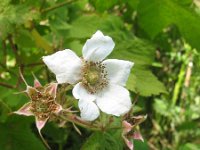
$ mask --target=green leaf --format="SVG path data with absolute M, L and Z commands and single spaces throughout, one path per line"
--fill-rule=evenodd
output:
M 139 93 L 143 96 L 148 96 L 155 95 L 166 92 L 164 85 L 157 79 L 155 75 L 152 74 L 150 67 L 153 63 L 156 49 L 153 45 L 148 42 L 138 38 L 131 34 L 129 30 L 125 28 L 122 20 L 115 16 L 105 15 L 100 17 L 96 15 L 88 15 L 80 17 L 72 22 L 71 30 L 70 28 L 69 33 L 69 38 L 79 38 L 80 40 L 88 38 L 98 30 L 102 30 L 103 33 L 112 37 L 115 43 L 115 47 L 109 58 L 128 60 L 134 62 L 135 64 L 133 68 L 129 79 L 127 83 L 127 86 L 129 90 Z M 77 41 L 77 46 L 71 44 L 67 44 L 80 55 L 81 53 L 81 48 L 79 47 L 77 51 L 76 47 L 80 44 Z
M 115 136 L 108 133 L 98 132 L 96 132 L 94 133 L 90 136 L 86 142 L 82 147 L 81 150 L 119 150 L 123 149 L 122 146 L 121 142 L 123 141 L 116 140 L 114 137 Z
M 60 144 L 64 144 L 66 142 L 69 135 L 70 131 L 71 130 L 67 129 L 66 130 L 62 128 L 59 128 L 58 125 L 52 122 L 48 122 L 50 123 L 46 124 L 44 129 L 43 130 L 43 134 L 44 132 L 46 136 L 47 135 L 49 138 L 53 139 L 54 142 Z
M 154 109 L 158 115 L 159 114 L 165 116 L 170 116 L 171 112 L 169 112 L 169 107 L 165 102 L 165 101 L 159 99 L 155 99 L 155 101 L 153 105 Z
M 166 89 L 163 84 L 163 83 L 158 80 L 157 78 L 150 70 L 137 68 L 135 67 L 132 72 L 128 80 L 127 84 L 127 88 L 135 92 L 141 94 L 139 95 L 146 96 L 157 95 L 161 93 L 166 93 Z
M 91 36 L 91 35 L 95 33 L 95 32 L 98 28 L 98 27 L 101 23 L 100 17 L 99 19 L 96 15 L 85 15 L 84 17 L 84 15 L 76 19 L 72 22 L 71 27 L 69 31 L 69 37 L 74 38 L 87 38 Z
M 111 53 L 111 58 L 115 58 L 119 59 L 128 60 L 134 62 L 134 66 L 133 67 L 127 83 L 127 88 L 132 91 L 136 92 L 143 96 L 146 96 L 157 95 L 161 93 L 166 93 L 166 90 L 164 86 L 151 71 L 150 67 L 154 60 L 155 51 L 155 47 L 148 42 L 137 38 L 132 36 L 131 36 L 127 39 L 121 39 L 117 42 L 115 50 Z M 117 36 L 120 37 L 122 36 Z
M 185 144 L 181 146 L 180 146 L 179 150 L 199 150 L 200 149 L 200 145 L 199 144 L 187 143 Z
M 139 3 L 139 0 L 130 0 L 132 1 L 128 0 L 127 1 L 128 5 L 129 4 L 132 9 L 136 9 Z
M 14 116 L 10 117 L 8 122 L 1 124 L 0 125 L 0 146 L 2 150 L 12 150 L 16 149 L 17 150 L 34 150 L 38 149 L 39 150 L 45 150 L 45 148 L 40 140 L 37 138 L 35 136 L 32 132 L 32 131 L 30 127 L 30 118 L 22 118 L 22 116 Z
M 24 94 L 18 94 L 17 97 L 15 93 L 18 92 L 19 92 L 19 91 L 11 89 L 8 89 L 0 87 L 0 92 L 1 96 L 0 97 L 0 101 L 2 101 L 7 104 L 7 105 L 11 107 L 15 107 L 19 105 L 20 103 L 20 105 L 24 103 L 29 99 L 27 98 L 26 98 Z
M 11 109 L 10 108 L 5 102 L 0 99 L 0 122 L 5 122 L 6 121 L 9 114 L 10 112 L 11 114 Z
M 15 35 L 15 40 L 16 44 L 20 46 L 20 48 L 27 48 L 25 49 L 29 48 L 34 47 L 36 46 L 34 41 L 29 31 L 23 29 L 19 29 Z
M 148 145 L 146 141 L 143 142 L 139 140 L 134 140 L 134 149 L 137 150 L 149 150 Z
M 25 4 L 22 3 L 18 5 L 13 5 L 11 4 L 11 0 L 1 0 L 0 12 L 0 32 L 1 38 L 6 38 L 7 35 L 13 32 L 14 32 L 15 27 L 20 26 L 23 24 L 25 24 L 31 20 L 33 20 L 37 18 L 39 13 L 36 11 L 31 9 L 32 6 L 31 5 L 29 6 Z
M 89 0 L 90 3 L 94 6 L 97 11 L 102 12 L 103 12 L 109 9 L 114 6 L 114 5 L 118 3 L 118 0 L 108 0 L 110 1 L 106 0 Z
M 165 28 L 171 25 L 175 24 L 179 29 L 182 35 L 190 45 L 199 50 L 200 50 L 199 40 L 200 38 L 200 27 L 199 29 L 200 23 L 200 17 L 196 14 L 188 9 L 187 9 L 181 5 L 171 0 L 148 0 L 150 1 L 145 0 L 141 0 L 141 1 L 138 7 L 138 18 L 139 26 L 147 33 L 149 37 L 153 39 L 154 38 Z

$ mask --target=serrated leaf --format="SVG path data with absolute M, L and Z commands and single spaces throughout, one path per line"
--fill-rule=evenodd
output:
M 166 92 L 164 85 L 157 79 L 155 75 L 152 74 L 150 67 L 153 63 L 156 49 L 153 45 L 146 41 L 137 38 L 126 29 L 121 19 L 115 16 L 107 15 L 103 16 L 91 15 L 82 16 L 72 22 L 72 27 L 69 31 L 69 38 L 76 38 L 81 40 L 79 41 L 84 41 L 81 39 L 87 39 L 98 30 L 102 30 L 104 34 L 112 37 L 115 43 L 115 47 L 109 58 L 119 59 L 133 61 L 135 64 L 129 80 L 127 84 L 128 89 L 138 93 L 143 96 L 148 96 L 155 95 Z M 81 49 L 75 50 L 77 49 L 73 46 L 69 44 L 68 45 L 79 54 L 81 53 Z
M 161 93 L 166 93 L 166 89 L 163 84 L 163 83 L 159 81 L 155 75 L 149 70 L 145 69 L 133 68 L 133 70 L 128 80 L 127 84 L 127 88 L 135 92 L 141 94 L 139 95 L 146 96 L 157 95 Z
M 149 68 L 153 62 L 154 60 L 155 51 L 155 47 L 148 42 L 142 40 L 134 37 L 130 37 L 129 39 L 122 40 L 122 42 L 118 42 L 118 46 L 116 43 L 116 47 L 115 49 L 111 55 L 111 58 L 115 58 L 120 59 L 133 61 L 135 64 L 129 77 L 127 84 L 127 88 L 132 91 L 136 92 L 143 96 L 146 96 L 157 95 L 161 93 L 166 93 L 166 90 L 164 86 L 151 71 Z
M 199 29 L 200 23 L 200 17 L 194 12 L 190 11 L 181 5 L 174 1 L 170 0 L 148 0 L 150 1 L 145 0 L 141 0 L 141 1 L 138 7 L 138 19 L 139 25 L 148 35 L 152 39 L 165 28 L 171 25 L 175 24 L 179 29 L 182 35 L 186 40 L 187 42 L 193 46 L 193 48 L 197 48 L 199 51 L 200 49 L 199 41 L 200 37 L 200 27 Z

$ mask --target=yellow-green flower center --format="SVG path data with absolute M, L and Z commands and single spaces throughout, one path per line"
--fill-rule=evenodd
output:
M 107 77 L 107 73 L 105 69 L 105 66 L 100 62 L 90 62 L 84 61 L 84 67 L 82 69 L 82 83 L 85 88 L 92 94 L 97 92 L 101 90 L 105 87 L 107 86 L 108 82 Z
M 88 82 L 89 83 L 92 85 L 94 85 L 98 82 L 100 78 L 100 74 L 99 74 L 98 70 L 94 69 L 89 69 L 87 73 L 84 75 L 86 79 Z

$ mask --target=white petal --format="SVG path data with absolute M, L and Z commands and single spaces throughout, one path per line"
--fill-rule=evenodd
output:
M 60 83 L 66 83 L 73 84 L 80 80 L 81 76 L 81 59 L 72 51 L 68 49 L 61 51 L 59 51 L 53 54 L 48 56 L 44 56 L 43 59 L 44 62 L 48 67 L 56 76 L 57 82 Z
M 122 115 L 126 113 L 130 110 L 131 106 L 132 106 L 130 97 L 129 92 L 128 90 L 121 86 L 117 85 L 109 85 L 105 90 L 101 92 L 101 94 L 97 97 L 96 101 L 97 105 L 101 110 L 102 111 L 108 114 L 112 114 L 113 115 L 118 116 Z
M 133 62 L 121 60 L 115 59 L 108 59 L 104 61 L 103 60 L 103 64 L 105 64 L 106 70 L 108 74 L 108 78 L 110 82 L 110 83 L 115 84 L 122 85 L 120 86 L 125 86 L 130 73 L 131 69 L 134 64 Z
M 113 49 L 115 44 L 114 43 L 111 37 L 107 36 L 104 36 L 102 32 L 101 31 L 97 31 L 92 37 L 91 39 L 88 39 L 83 47 L 83 56 L 85 60 L 94 61 L 100 61 L 102 60 L 111 53 Z
M 74 86 L 76 87 L 74 87 L 72 92 L 74 97 L 77 99 L 84 99 L 92 101 L 94 101 L 96 97 L 95 95 L 89 93 L 84 87 L 80 81 L 79 83 Z
M 89 100 L 86 100 L 80 99 L 78 104 L 80 109 L 81 114 L 81 118 L 84 120 L 88 121 L 92 121 L 96 119 L 100 114 L 99 110 L 96 104 L 93 102 Z

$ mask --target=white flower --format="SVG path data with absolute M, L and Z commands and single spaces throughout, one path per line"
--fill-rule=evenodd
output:
M 99 109 L 107 114 L 111 114 L 117 116 L 123 115 L 129 111 L 131 107 L 131 101 L 130 97 L 129 92 L 124 86 L 125 86 L 133 64 L 132 62 L 123 60 L 111 59 L 104 60 L 112 51 L 115 45 L 112 39 L 108 36 L 104 36 L 101 31 L 97 31 L 92 37 L 91 39 L 88 39 L 83 47 L 82 54 L 83 52 L 83 58 L 79 58 L 74 52 L 68 49 L 61 51 L 59 51 L 51 55 L 43 57 L 43 61 L 48 67 L 56 76 L 58 83 L 64 83 L 75 84 L 73 90 L 73 94 L 76 99 L 80 99 L 78 104 L 81 112 L 82 119 L 89 121 L 95 120 L 100 114 Z

